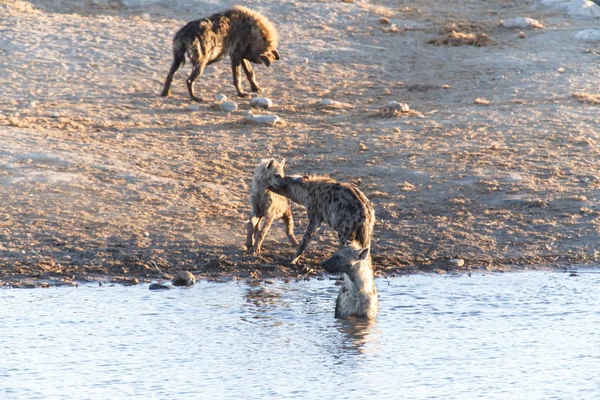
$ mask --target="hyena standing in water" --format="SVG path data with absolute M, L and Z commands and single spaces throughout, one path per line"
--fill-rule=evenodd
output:
M 294 246 L 298 246 L 298 242 L 295 237 L 293 232 L 294 224 L 291 209 L 287 199 L 268 190 L 267 185 L 264 180 L 273 170 L 282 175 L 285 160 L 278 162 L 274 160 L 262 160 L 255 171 L 252 184 L 251 197 L 251 214 L 250 219 L 247 225 L 247 240 L 246 245 L 250 253 L 255 255 L 259 253 L 261 248 L 262 243 L 270 227 L 275 219 L 282 218 L 286 226 L 286 233 L 290 242 Z M 262 218 L 264 220 L 262 227 L 258 227 Z
M 177 32 L 173 40 L 173 53 L 174 59 L 163 89 L 162 96 L 169 96 L 171 84 L 175 73 L 181 65 L 185 63 L 186 52 L 193 66 L 191 74 L 186 81 L 189 94 L 194 101 L 204 101 L 195 95 L 194 88 L 194 82 L 202 73 L 206 65 L 219 61 L 228 55 L 230 56 L 233 76 L 233 83 L 240 98 L 249 96 L 241 87 L 241 69 L 243 69 L 251 85 L 251 90 L 259 93 L 261 90 L 255 78 L 250 62 L 261 64 L 269 67 L 274 60 L 279 60 L 280 56 L 276 49 L 278 44 L 278 34 L 276 28 L 266 17 L 259 13 L 241 6 L 237 6 L 206 18 L 189 22 Z
M 352 316 L 371 318 L 375 318 L 378 312 L 378 302 L 377 291 L 374 282 L 374 274 L 368 247 L 361 248 L 352 242 L 347 242 L 345 247 L 341 248 L 328 259 L 322 262 L 323 268 L 330 273 L 343 273 L 344 280 L 336 301 L 335 318 L 344 318 Z
M 296 264 L 310 241 L 314 236 L 323 221 L 337 231 L 341 247 L 349 240 L 354 241 L 363 247 L 369 247 L 375 221 L 375 214 L 372 204 L 358 188 L 351 184 L 337 182 L 331 179 L 322 177 L 312 177 L 284 176 L 283 171 L 270 170 L 264 180 L 268 183 L 268 189 L 295 202 L 304 206 L 307 210 L 308 226 L 292 261 L 292 265 Z

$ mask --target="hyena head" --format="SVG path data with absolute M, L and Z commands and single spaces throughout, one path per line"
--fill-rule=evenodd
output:
M 272 50 L 263 53 L 260 55 L 260 59 L 266 67 L 269 67 L 274 60 L 280 60 L 280 56 L 277 50 Z
M 279 162 L 273 159 L 266 159 L 262 160 L 255 173 L 254 177 L 269 186 L 280 187 L 283 183 L 285 159 L 283 159 Z
M 367 259 L 369 254 L 369 247 L 362 248 L 355 244 L 356 243 L 348 241 L 345 246 L 336 252 L 328 259 L 322 262 L 322 265 L 325 270 L 330 273 L 345 273 L 351 277 L 355 275 L 361 263 Z

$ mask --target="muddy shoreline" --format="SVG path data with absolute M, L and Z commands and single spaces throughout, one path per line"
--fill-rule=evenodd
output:
M 181 0 L 176 5 L 123 6 L 127 2 L 45 1 L 1 0 L 0 81 L 0 281 L 4 287 L 33 287 L 91 281 L 131 283 L 168 279 L 182 269 L 191 271 L 200 279 L 269 279 L 319 276 L 319 264 L 335 250 L 336 238 L 328 227 L 308 246 L 299 269 L 289 267 L 293 252 L 278 221 L 267 237 L 260 257 L 246 256 L 244 246 L 252 174 L 261 157 L 286 158 L 286 172 L 326 175 L 338 180 L 354 182 L 374 204 L 377 218 L 372 249 L 373 263 L 379 277 L 422 272 L 514 271 L 598 264 L 600 256 L 600 129 L 598 84 L 600 53 L 597 39 L 579 39 L 583 30 L 597 28 L 596 18 L 571 16 L 561 9 L 542 6 L 538 1 L 457 2 L 420 1 L 334 2 L 256 1 L 250 5 L 272 18 L 280 31 L 282 60 L 269 68 L 256 67 L 257 79 L 275 106 L 252 112 L 277 114 L 284 122 L 275 126 L 256 125 L 246 120 L 250 99 L 235 99 L 228 59 L 208 68 L 196 87 L 207 99 L 223 93 L 238 104 L 240 110 L 225 114 L 215 102 L 191 104 L 184 84 L 189 64 L 175 76 L 171 98 L 158 97 L 171 61 L 171 36 L 192 15 L 200 17 L 223 9 L 227 3 L 215 1 L 193 6 Z M 535 18 L 544 28 L 507 29 L 500 21 L 520 17 Z M 305 210 L 293 205 L 296 237 L 301 237 L 306 225 Z M 490 41 L 453 44 L 447 40 L 456 29 L 462 38 L 490 37 Z M 410 113 L 388 109 L 391 100 L 408 104 Z

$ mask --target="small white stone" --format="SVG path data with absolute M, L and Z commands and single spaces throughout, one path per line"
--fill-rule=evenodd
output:
M 255 123 L 262 124 L 270 125 L 274 125 L 280 122 L 282 120 L 276 115 L 272 114 L 268 114 L 258 115 L 248 114 L 247 116 L 247 120 Z
M 38 104 L 38 102 L 36 101 L 31 101 L 30 103 L 30 107 L 31 107 L 35 108 Z
M 309 63 L 309 59 L 305 57 L 304 59 L 304 63 L 306 64 Z
M 390 110 L 400 111 L 406 113 L 410 111 L 410 107 L 405 103 L 400 103 L 396 101 L 392 101 L 388 102 L 387 107 Z
M 222 94 L 217 94 L 215 97 L 215 98 L 218 103 L 222 103 L 227 101 L 228 100 L 227 96 L 226 96 Z
M 226 101 L 221 104 L 221 107 L 224 112 L 233 112 L 238 110 L 238 104 L 232 101 Z
M 189 111 L 198 111 L 200 110 L 200 106 L 196 104 L 191 104 L 186 107 L 186 109 Z
M 257 98 L 253 98 L 250 102 L 251 105 L 267 109 L 273 106 L 273 103 L 271 99 L 263 97 L 255 97 Z
M 507 20 L 502 21 L 502 26 L 509 28 L 544 28 L 543 24 L 536 20 L 531 18 L 525 17 L 518 17 Z
M 60 116 L 61 115 L 57 112 L 51 112 L 49 115 L 50 117 L 55 118 L 59 118 Z
M 450 262 L 452 264 L 455 266 L 460 268 L 460 267 L 464 266 L 465 262 L 463 259 L 451 259 Z

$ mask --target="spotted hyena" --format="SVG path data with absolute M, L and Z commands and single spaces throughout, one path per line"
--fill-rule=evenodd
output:
M 345 247 L 343 247 L 322 263 L 323 268 L 328 272 L 333 273 L 344 273 L 344 280 L 336 301 L 335 318 L 344 318 L 352 316 L 359 317 L 375 318 L 378 312 L 378 300 L 377 291 L 374 282 L 374 275 L 368 247 L 361 247 L 352 242 L 348 242 Z
M 259 253 L 264 239 L 270 227 L 275 219 L 281 218 L 284 222 L 286 226 L 286 233 L 290 242 L 294 246 L 298 246 L 298 242 L 295 237 L 293 232 L 294 224 L 291 209 L 287 199 L 268 190 L 267 184 L 263 179 L 274 171 L 282 175 L 285 159 L 280 162 L 272 160 L 262 160 L 255 171 L 252 183 L 251 198 L 251 214 L 250 219 L 247 225 L 247 240 L 246 245 L 250 253 L 255 254 Z M 259 227 L 261 219 L 263 220 L 262 227 Z
M 175 73 L 181 65 L 185 63 L 186 52 L 193 66 L 192 71 L 186 82 L 190 96 L 195 102 L 204 100 L 194 94 L 194 82 L 202 73 L 206 65 L 219 61 L 229 55 L 231 60 L 233 76 L 233 83 L 240 98 L 249 95 L 241 89 L 241 69 L 243 69 L 251 85 L 251 90 L 259 93 L 261 90 L 255 78 L 250 62 L 261 64 L 269 67 L 274 60 L 280 60 L 280 55 L 276 49 L 278 45 L 278 34 L 276 28 L 264 15 L 241 6 L 237 6 L 206 18 L 189 22 L 177 32 L 173 40 L 173 54 L 174 58 L 161 95 L 169 97 L 171 84 Z
M 296 264 L 304 250 L 319 228 L 321 223 L 324 222 L 336 230 L 341 247 L 349 240 L 353 240 L 363 247 L 369 247 L 375 221 L 375 214 L 372 204 L 358 188 L 351 184 L 337 182 L 329 178 L 310 176 L 284 176 L 283 171 L 271 170 L 264 179 L 269 185 L 270 190 L 304 206 L 307 210 L 308 224 L 306 231 L 295 254 L 292 264 Z

